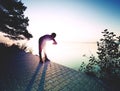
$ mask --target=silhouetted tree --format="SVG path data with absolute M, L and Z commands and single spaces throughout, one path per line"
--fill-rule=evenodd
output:
M 27 7 L 25 6 L 24 5 L 21 1 L 22 0 L 18 1 L 20 0 L 0 0 L 0 31 L 5 33 L 8 34 L 4 36 L 6 37 L 10 37 L 8 38 L 15 40 L 23 39 L 27 38 L 28 39 L 32 38 L 32 35 L 28 32 L 27 27 L 29 25 L 28 22 L 29 21 L 28 17 L 25 17 L 24 15 L 24 11 L 25 11 Z

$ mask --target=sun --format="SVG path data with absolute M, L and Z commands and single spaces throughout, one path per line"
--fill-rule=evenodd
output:
M 57 50 L 58 52 L 57 46 L 58 48 L 58 45 L 54 45 L 53 46 L 52 41 L 47 41 L 46 43 L 45 50 L 47 54 L 48 57 L 51 58 L 55 57 L 56 55 Z

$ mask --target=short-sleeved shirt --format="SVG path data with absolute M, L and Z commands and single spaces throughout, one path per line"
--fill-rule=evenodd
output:
M 47 40 L 48 41 L 52 40 L 54 39 L 50 36 L 52 35 L 45 35 L 39 38 L 39 45 L 40 51 L 45 45 Z

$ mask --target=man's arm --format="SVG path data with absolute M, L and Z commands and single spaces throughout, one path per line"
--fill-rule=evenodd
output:
M 57 43 L 55 39 L 53 39 L 53 44 L 57 44 Z

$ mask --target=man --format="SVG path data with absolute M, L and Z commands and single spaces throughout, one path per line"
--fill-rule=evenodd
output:
M 42 52 L 46 44 L 46 42 L 52 40 L 53 42 L 53 44 L 57 44 L 56 40 L 54 38 L 56 37 L 56 33 L 51 33 L 53 34 L 49 35 L 48 34 L 43 36 L 39 38 L 39 54 L 40 62 L 43 63 L 42 54 Z M 47 55 L 44 50 L 45 61 L 49 61 L 48 57 L 47 59 Z

